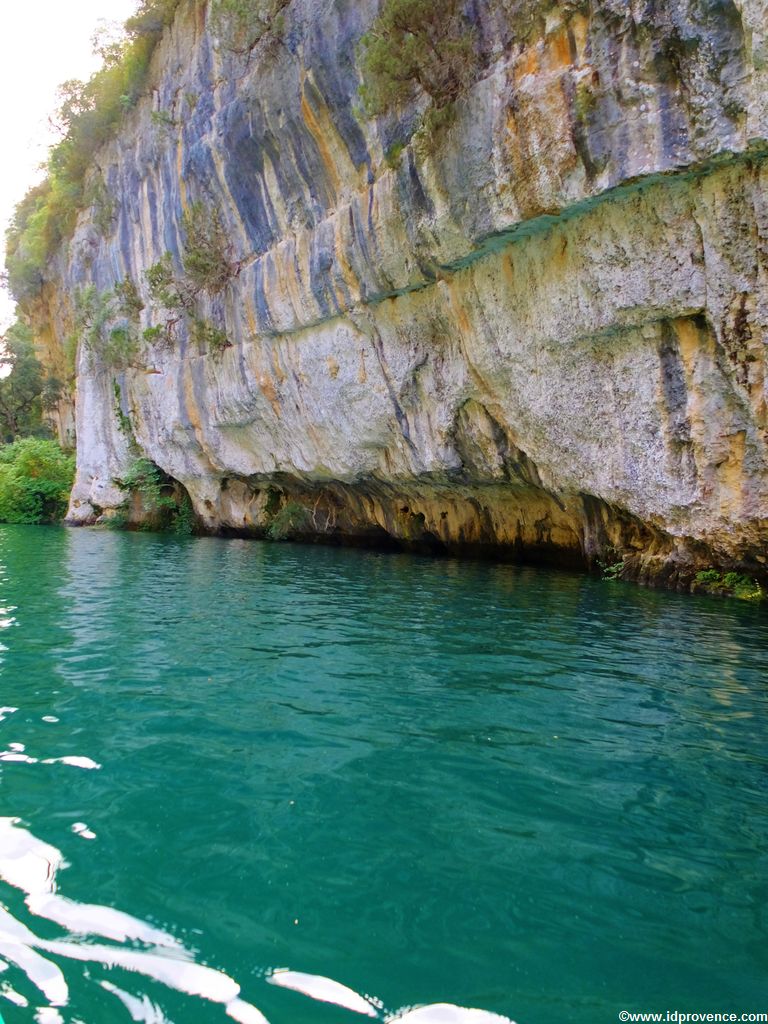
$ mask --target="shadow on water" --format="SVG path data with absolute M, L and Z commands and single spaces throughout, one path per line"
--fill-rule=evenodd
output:
M 68 989 L 67 1021 L 112 1019 L 119 999 L 126 1019 L 216 1021 L 228 1011 L 262 1013 L 271 1021 L 333 1022 L 420 1005 L 406 1020 L 479 1023 L 490 1018 L 434 1008 L 444 1000 L 531 1023 L 614 1021 L 620 1009 L 759 1009 L 764 983 L 766 880 L 766 616 L 754 606 L 640 590 L 624 584 L 513 566 L 211 538 L 186 541 L 130 533 L 0 528 L 0 705 L 0 813 L 7 816 L 0 855 L 27 837 L 67 862 L 65 913 L 30 918 L 43 904 L 3 871 L 4 936 L 58 965 Z M 42 1004 L 32 975 L 0 949 L 10 964 L 0 983 L 34 1007 Z M 98 925 L 115 908 L 172 945 L 129 934 L 123 944 Z M 197 977 L 195 993 L 171 980 L 179 963 Z M 72 923 L 84 905 L 97 915 L 93 929 Z M 140 957 L 163 957 L 165 976 L 159 978 Z M 27 1020 L 5 991 L 8 1022 Z M 230 1001 L 197 991 L 211 981 Z

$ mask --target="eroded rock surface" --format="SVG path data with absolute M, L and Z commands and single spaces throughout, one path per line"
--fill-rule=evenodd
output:
M 766 351 L 768 312 L 768 7 L 763 0 L 601 0 L 560 4 L 481 0 L 471 4 L 484 69 L 447 128 L 432 139 L 412 135 L 419 105 L 370 121 L 360 111 L 356 45 L 378 10 L 374 0 L 292 0 L 280 36 L 267 36 L 248 54 L 231 53 L 215 38 L 204 7 L 184 6 L 155 57 L 155 86 L 95 169 L 115 203 L 109 223 L 87 211 L 53 271 L 34 316 L 53 359 L 74 326 L 73 296 L 88 283 L 103 292 L 130 278 L 143 294 L 142 329 L 158 323 L 143 273 L 169 250 L 179 264 L 183 211 L 197 201 L 219 212 L 238 272 L 219 295 L 199 295 L 198 314 L 226 334 L 230 346 L 215 354 L 177 323 L 171 344 L 146 342 L 133 366 L 117 372 L 84 342 L 79 346 L 76 407 L 78 470 L 69 519 L 84 524 L 126 500 L 118 482 L 138 449 L 185 487 L 205 527 L 261 533 L 277 520 L 287 532 L 585 564 L 623 559 L 634 576 L 673 583 L 708 565 L 766 575 L 768 504 L 766 461 Z

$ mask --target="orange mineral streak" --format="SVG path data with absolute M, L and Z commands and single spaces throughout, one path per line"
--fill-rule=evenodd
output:
M 517 84 L 523 78 L 529 75 L 536 75 L 539 69 L 539 49 L 538 44 L 525 49 L 516 61 L 513 72 L 514 80 Z
M 565 68 L 571 65 L 572 61 L 571 44 L 567 27 L 563 25 L 547 38 L 545 49 L 542 69 L 546 71 L 552 71 Z
M 721 515 L 727 518 L 736 518 L 739 514 L 743 505 L 744 477 L 744 461 L 746 446 L 746 431 L 739 431 L 727 437 L 728 453 L 726 460 L 718 466 L 719 484 L 719 510 Z
M 302 116 L 307 127 L 315 142 L 325 168 L 328 180 L 332 186 L 334 193 L 334 200 L 337 200 L 341 187 L 341 179 L 333 156 L 327 141 L 329 137 L 327 124 L 321 125 L 320 119 L 313 111 L 307 99 L 306 92 L 302 90 L 301 105 Z M 328 120 L 327 116 L 322 118 L 324 122 Z M 331 126 L 331 131 L 335 134 Z

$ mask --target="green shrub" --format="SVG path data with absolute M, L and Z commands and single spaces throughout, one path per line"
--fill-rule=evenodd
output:
M 185 235 L 182 256 L 182 261 L 185 274 L 193 288 L 215 294 L 222 291 L 235 274 L 235 267 L 230 258 L 230 247 L 228 238 L 218 210 L 196 201 L 184 212 L 182 224 Z
M 132 424 L 129 416 L 123 410 L 121 383 L 116 379 L 112 380 L 114 411 L 118 426 L 129 442 L 129 446 L 133 451 L 136 447 Z
M 421 92 L 431 100 L 433 110 L 446 112 L 465 91 L 476 77 L 478 66 L 475 50 L 475 34 L 472 25 L 464 18 L 462 0 L 445 0 L 441 4 L 430 0 L 384 0 L 379 14 L 368 33 L 362 38 L 360 63 L 363 81 L 361 96 L 367 115 L 372 116 L 383 114 L 398 106 L 410 101 Z
M 170 252 L 166 252 L 161 259 L 146 270 L 144 275 L 146 280 L 151 300 L 157 305 L 169 311 L 186 309 L 193 305 L 193 298 L 178 279 L 174 269 L 173 258 Z
M 118 312 L 137 324 L 144 305 L 135 282 L 128 277 L 114 286 L 114 294 Z
M 116 286 L 113 292 L 98 292 L 92 284 L 75 293 L 75 320 L 82 339 L 90 351 L 99 356 L 106 366 L 118 370 L 127 368 L 135 363 L 140 349 L 138 329 L 136 325 L 139 313 L 143 307 L 134 283 L 125 281 Z
M 40 395 L 41 408 L 47 412 L 52 411 L 56 409 L 64 394 L 65 390 L 65 386 L 63 382 L 53 375 L 47 375 L 43 377 L 42 389 Z
M 390 168 L 395 169 L 399 166 L 401 156 L 406 147 L 406 143 L 399 141 L 392 144 L 386 151 L 384 155 L 385 161 Z
M 194 316 L 190 323 L 190 335 L 193 342 L 201 349 L 215 355 L 221 354 L 230 344 L 226 332 L 218 328 L 211 322 Z
M 224 48 L 237 53 L 245 53 L 252 49 L 268 32 L 278 35 L 284 31 L 284 20 L 281 12 L 291 0 L 211 0 L 211 26 Z
M 140 499 L 143 518 L 141 528 L 148 530 L 154 529 L 163 532 L 172 532 L 180 536 L 192 535 L 196 526 L 196 518 L 190 498 L 180 485 L 148 458 L 140 456 L 131 463 L 124 477 L 114 481 L 117 485 Z M 128 524 L 128 505 L 118 510 L 116 517 L 106 524 L 116 529 Z
M 599 563 L 601 569 L 603 574 L 602 578 L 605 580 L 613 580 L 620 579 L 625 567 L 624 561 L 620 561 L 615 563 L 609 564 Z
M 186 492 L 185 492 L 173 515 L 171 523 L 171 531 L 178 536 L 190 536 L 195 532 L 196 522 L 196 518 L 191 500 Z
M 169 113 L 165 111 L 157 110 L 158 111 L 151 111 L 150 118 L 154 126 L 163 130 L 175 128 L 178 124 Z
M 721 582 L 721 574 L 712 568 L 707 570 L 704 570 L 697 573 L 695 578 L 697 582 L 705 584 L 715 584 Z
M 84 198 L 85 203 L 91 207 L 93 220 L 103 237 L 107 236 L 114 222 L 117 211 L 117 201 L 109 192 L 103 179 L 99 175 L 86 190 Z
M 307 531 L 311 524 L 311 513 L 306 507 L 295 501 L 289 501 L 275 514 L 266 532 L 268 537 L 273 540 L 287 540 L 296 535 Z
M 75 471 L 75 458 L 64 452 L 55 441 L 38 438 L 25 438 L 0 448 L 0 522 L 33 524 L 60 520 L 65 514 Z
M 723 575 L 713 568 L 696 572 L 695 581 L 695 589 L 707 593 L 734 597 L 743 600 L 759 601 L 765 599 L 765 591 L 757 581 L 745 575 L 732 571 Z

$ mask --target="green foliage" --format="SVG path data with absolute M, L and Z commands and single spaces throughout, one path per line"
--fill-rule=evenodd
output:
M 278 37 L 284 30 L 284 18 L 281 12 L 291 0 L 211 0 L 211 25 L 224 48 L 239 53 L 245 53 L 252 49 L 268 32 Z
M 401 156 L 406 147 L 406 143 L 399 141 L 391 145 L 386 151 L 384 155 L 385 161 L 390 168 L 395 169 L 399 166 Z
M 104 238 L 108 234 L 114 222 L 117 210 L 117 201 L 110 193 L 101 177 L 97 177 L 85 191 L 84 202 L 91 207 L 93 221 Z
M 757 581 L 745 575 L 734 572 L 723 574 L 711 568 L 697 573 L 695 577 L 695 589 L 707 593 L 733 597 L 743 600 L 759 601 L 765 598 L 765 591 Z
M 64 360 L 68 376 L 67 378 L 70 382 L 74 380 L 76 373 L 77 356 L 79 340 L 79 336 L 77 332 L 73 332 L 64 339 L 63 350 Z
M 709 570 L 704 570 L 697 573 L 695 578 L 696 582 L 704 584 L 719 583 L 721 580 L 721 574 L 717 571 L 713 569 L 707 569 Z
M 37 294 L 43 284 L 42 271 L 53 243 L 48 232 L 50 214 L 51 184 L 49 180 L 31 189 L 17 207 L 6 233 L 6 268 L 8 276 L 8 288 L 20 304 Z
M 95 46 L 103 66 L 86 82 L 72 80 L 64 83 L 59 89 L 59 108 L 53 118 L 63 138 L 50 152 L 47 180 L 31 190 L 18 206 L 7 233 L 6 264 L 11 292 L 21 304 L 33 298 L 42 286 L 45 267 L 52 253 L 71 234 L 79 211 L 91 204 L 94 208 L 94 218 L 103 232 L 108 231 L 114 216 L 114 204 L 102 181 L 86 189 L 86 178 L 99 148 L 115 134 L 125 113 L 135 105 L 146 86 L 151 57 L 166 25 L 170 24 L 181 0 L 141 0 L 137 14 L 126 22 L 124 36 Z
M 610 564 L 598 563 L 602 571 L 604 580 L 615 580 L 621 578 L 625 565 L 624 561 L 620 561 Z
M 218 328 L 211 322 L 194 316 L 190 322 L 190 333 L 192 341 L 201 349 L 215 355 L 221 354 L 230 344 L 226 332 Z
M 178 536 L 190 536 L 194 533 L 196 525 L 196 518 L 191 500 L 185 491 L 174 513 L 171 523 L 171 531 Z
M 119 429 L 129 440 L 129 445 L 135 447 L 133 428 L 129 416 L 123 411 L 122 402 L 122 390 L 119 381 L 114 378 L 112 383 L 115 415 L 117 420 Z
M 55 376 L 49 375 L 44 377 L 40 397 L 41 406 L 44 411 L 49 412 L 55 410 L 64 395 L 65 387 L 64 383 Z
M 123 489 L 140 499 L 142 514 L 142 528 L 175 533 L 180 536 L 189 536 L 195 531 L 196 519 L 190 498 L 184 490 L 179 498 L 180 486 L 147 457 L 138 457 L 132 462 L 123 478 L 114 481 Z M 117 528 L 127 525 L 128 517 L 127 508 L 122 508 L 107 525 Z
M 236 269 L 230 258 L 229 241 L 218 210 L 196 201 L 184 212 L 182 224 L 185 235 L 182 258 L 185 275 L 193 288 L 215 294 L 221 292 L 236 273 Z
M 268 537 L 273 540 L 286 540 L 308 530 L 311 524 L 311 513 L 306 507 L 295 501 L 289 501 L 275 514 L 266 532 Z
M 179 275 L 175 272 L 170 252 L 146 271 L 145 276 L 152 302 L 166 312 L 164 323 L 151 326 L 143 332 L 144 339 L 151 344 L 171 344 L 177 323 L 182 320 L 187 323 L 191 340 L 201 349 L 213 354 L 219 354 L 230 345 L 226 333 L 209 320 L 199 317 L 195 312 L 196 296 L 200 289 L 206 287 L 215 291 L 224 285 L 233 272 L 224 250 L 225 242 L 218 217 L 210 215 L 201 204 L 195 204 L 184 219 L 187 232 L 187 244 L 184 251 L 184 274 Z
M 25 438 L 0 448 L 0 522 L 33 524 L 59 520 L 65 516 L 69 493 L 74 478 L 75 462 L 74 457 L 63 452 L 56 442 L 40 438 Z
M 138 323 L 144 305 L 135 282 L 130 278 L 127 278 L 115 285 L 114 296 L 119 313 L 126 317 L 134 323 Z
M 150 297 L 154 303 L 168 310 L 185 309 L 189 307 L 191 298 L 182 287 L 175 274 L 171 252 L 166 252 L 161 260 L 149 267 L 145 272 L 145 279 L 148 286 Z
M 125 280 L 111 292 L 98 292 L 94 286 L 90 285 L 75 294 L 76 324 L 83 341 L 93 353 L 99 356 L 106 366 L 115 369 L 125 369 L 134 363 L 139 353 L 139 338 L 136 323 L 140 309 L 143 308 L 134 284 Z
M 0 368 L 5 375 L 0 378 L 0 432 L 4 441 L 13 441 L 16 437 L 40 431 L 42 427 L 42 396 L 44 381 L 42 368 L 36 357 L 31 332 L 23 323 L 17 321 L 6 333 L 2 339 L 2 350 L 0 354 Z
M 147 328 L 142 332 L 142 336 L 145 342 L 149 345 L 159 345 L 166 341 L 170 340 L 166 325 L 156 325 Z
M 154 126 L 161 129 L 169 129 L 177 127 L 177 123 L 170 114 L 169 115 L 166 111 L 159 110 L 151 112 L 150 117 Z
M 163 29 L 172 23 L 180 0 L 141 0 L 136 14 L 127 20 L 125 27 L 128 32 L 136 36 L 155 36 L 161 33 Z
M 465 19 L 461 0 L 445 0 L 439 4 L 431 0 L 384 0 L 379 14 L 368 33 L 362 38 L 360 62 L 363 81 L 361 96 L 367 115 L 377 116 L 414 99 L 420 92 L 430 98 L 432 107 L 431 129 L 436 129 L 449 119 L 452 105 L 469 87 L 476 76 L 478 64 L 475 51 L 475 34 L 472 25 Z
M 172 485 L 159 467 L 152 461 L 144 457 L 138 457 L 131 463 L 124 477 L 115 481 L 122 489 L 139 498 L 143 517 L 143 524 L 146 529 L 164 528 L 176 507 L 176 502 L 169 490 Z

